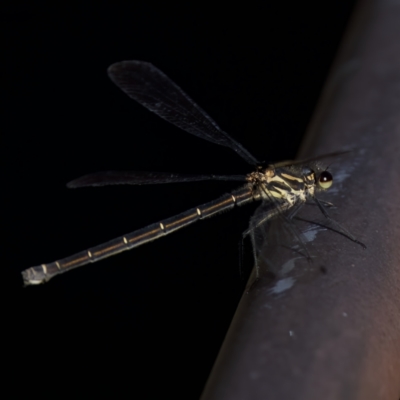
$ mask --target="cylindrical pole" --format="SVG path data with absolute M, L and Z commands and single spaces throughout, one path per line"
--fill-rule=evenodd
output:
M 358 4 L 311 124 L 300 154 L 301 158 L 352 148 L 354 152 L 342 159 L 340 165 L 331 164 L 330 170 L 340 172 L 335 184 L 337 190 L 325 199 L 333 202 L 337 208 L 330 211 L 333 217 L 367 245 L 367 250 L 329 230 L 318 235 L 309 247 L 313 262 L 309 264 L 303 260 L 294 261 L 295 268 L 272 281 L 264 271 L 247 286 L 201 399 L 232 400 L 280 399 L 313 400 L 398 399 L 400 395 L 400 2 L 396 0 L 370 0 Z M 319 211 L 310 206 L 306 211 L 311 217 Z

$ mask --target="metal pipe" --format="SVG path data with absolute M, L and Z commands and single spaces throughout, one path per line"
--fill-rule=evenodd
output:
M 343 149 L 355 150 L 330 170 L 340 170 L 336 193 L 326 198 L 338 207 L 330 213 L 368 246 L 366 250 L 331 231 L 320 233 L 309 246 L 314 261 L 310 264 L 303 260 L 292 260 L 293 265 L 272 281 L 265 269 L 250 281 L 239 305 L 202 396 L 201 400 L 268 399 L 343 399 L 399 399 L 400 393 L 400 138 L 400 2 L 395 0 L 359 1 L 299 155 L 303 158 Z M 309 206 L 306 216 L 315 216 L 316 210 Z M 282 264 L 286 261 L 278 251 L 276 257 Z

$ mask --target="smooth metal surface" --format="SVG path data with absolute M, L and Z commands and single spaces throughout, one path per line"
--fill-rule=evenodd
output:
M 320 232 L 310 243 L 314 259 L 311 265 L 295 258 L 289 261 L 277 252 L 276 257 L 283 264 L 278 280 L 271 280 L 265 270 L 247 287 L 203 393 L 201 400 L 272 399 L 338 400 L 400 399 L 400 120 L 400 1 L 381 1 L 362 1 L 358 4 L 310 127 L 300 157 L 306 157 L 340 148 L 354 148 L 354 155 L 341 164 L 330 168 L 342 171 L 340 189 L 330 199 L 338 209 L 331 214 L 354 232 L 362 232 L 359 239 L 367 245 L 367 251 L 333 232 Z

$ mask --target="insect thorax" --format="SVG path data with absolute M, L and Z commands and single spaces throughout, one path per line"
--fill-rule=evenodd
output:
M 247 176 L 247 180 L 252 186 L 256 196 L 260 197 L 264 200 L 272 200 L 284 203 L 289 203 L 291 206 L 300 201 L 304 203 L 309 196 L 313 196 L 315 189 L 315 180 L 314 173 L 310 170 L 307 174 L 300 168 L 290 166 L 277 168 L 273 166 L 268 166 L 267 168 L 256 171 Z

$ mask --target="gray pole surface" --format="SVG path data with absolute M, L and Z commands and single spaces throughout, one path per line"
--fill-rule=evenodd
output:
M 300 257 L 291 261 L 292 265 L 282 255 L 280 265 L 285 264 L 279 276 L 273 281 L 262 268 L 258 278 L 250 282 L 242 298 L 202 396 L 202 400 L 256 400 L 260 399 L 333 400 L 400 399 L 400 0 L 362 1 L 357 6 L 311 124 L 299 159 L 350 148 L 354 151 L 329 168 L 335 179 L 333 188 L 322 197 L 337 206 L 329 213 L 367 246 L 366 250 L 338 234 L 328 230 L 322 232 L 308 245 L 313 262 L 309 263 Z M 307 207 L 307 217 L 315 220 L 316 207 Z

